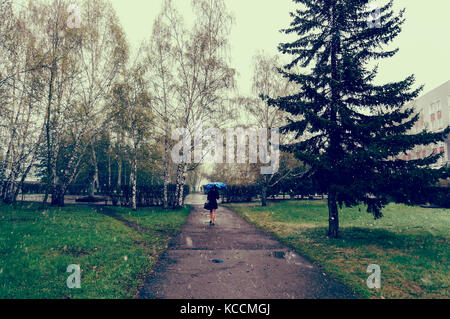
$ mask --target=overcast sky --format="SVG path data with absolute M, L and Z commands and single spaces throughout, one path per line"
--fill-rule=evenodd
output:
M 406 7 L 406 22 L 403 27 L 403 31 L 392 45 L 400 48 L 400 52 L 393 58 L 382 61 L 380 65 L 380 71 L 377 81 L 383 83 L 401 80 L 413 73 L 416 77 L 418 85 L 424 84 L 425 88 L 423 94 L 450 80 L 450 0 L 394 0 L 396 11 Z M 226 0 L 229 10 L 233 13 L 236 21 L 231 36 L 233 67 L 239 72 L 238 83 L 241 93 L 250 93 L 252 70 L 252 57 L 261 50 L 269 54 L 277 54 L 277 45 L 289 39 L 278 31 L 288 26 L 291 21 L 289 13 L 297 7 L 292 0 Z M 115 8 L 132 48 L 137 49 L 141 41 L 149 37 L 154 19 L 160 12 L 162 0 L 110 0 Z M 192 15 L 190 6 L 191 0 L 173 0 L 183 14 L 189 19 Z M 375 0 L 384 3 L 388 0 Z M 21 3 L 27 0 L 16 0 Z
M 380 72 L 378 80 L 382 82 L 401 80 L 413 72 L 416 76 L 418 84 L 425 84 L 425 93 L 450 79 L 450 0 L 395 0 L 396 10 L 405 6 L 407 21 L 400 36 L 396 40 L 394 44 L 400 48 L 400 52 L 392 59 L 383 61 L 380 65 Z M 252 57 L 261 50 L 269 54 L 277 54 L 277 44 L 286 40 L 285 36 L 277 31 L 282 28 L 287 27 L 290 22 L 289 12 L 295 8 L 295 4 L 290 0 L 227 0 L 228 7 L 234 15 L 236 20 L 231 37 L 233 65 L 239 72 L 238 83 L 241 93 L 248 93 L 250 89 Z M 111 0 L 121 21 L 123 27 L 133 48 L 138 47 L 141 40 L 146 39 L 150 33 L 154 18 L 160 12 L 161 0 Z M 190 0 L 174 0 L 182 12 L 188 16 L 191 14 L 190 5 Z

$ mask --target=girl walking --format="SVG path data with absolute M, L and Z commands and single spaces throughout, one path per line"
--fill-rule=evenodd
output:
M 218 205 L 217 200 L 220 198 L 219 193 L 217 186 L 214 185 L 209 191 L 208 194 L 207 199 L 209 203 L 210 217 L 210 225 L 214 226 L 215 224 L 215 213 L 218 208 Z

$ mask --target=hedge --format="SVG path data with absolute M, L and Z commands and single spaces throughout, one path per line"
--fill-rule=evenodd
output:
M 140 207 L 159 206 L 163 206 L 163 185 L 137 185 L 137 205 Z M 128 185 L 122 185 L 119 190 L 111 190 L 106 187 L 97 190 L 96 195 L 108 197 L 113 201 L 113 204 L 119 204 L 123 206 L 129 206 L 131 200 L 132 188 Z M 38 183 L 24 183 L 22 187 L 22 194 L 44 194 L 46 190 L 46 184 Z M 83 184 L 84 185 L 73 184 L 68 187 L 66 195 L 81 196 L 87 196 L 89 192 L 89 185 Z M 170 184 L 168 187 L 168 200 L 170 204 L 174 201 L 176 185 Z M 184 198 L 188 195 L 190 191 L 188 186 L 184 185 Z
M 136 199 L 138 208 L 139 207 L 163 206 L 164 200 L 164 190 L 163 185 L 149 185 L 147 186 L 138 186 L 137 189 Z M 132 187 L 124 184 L 121 188 L 120 194 L 112 192 L 113 205 L 119 203 L 123 206 L 129 206 L 131 202 L 132 194 Z M 176 184 L 170 184 L 168 187 L 168 202 L 173 204 L 175 197 Z M 184 184 L 183 201 L 190 192 L 189 186 L 185 185 Z
M 444 208 L 450 208 L 450 187 L 434 187 L 429 189 L 427 201 L 432 205 Z
M 259 196 L 261 193 L 261 187 L 254 185 L 248 186 L 244 186 L 234 185 L 232 186 L 228 186 L 228 188 L 224 190 L 221 190 L 221 192 L 224 202 L 229 203 L 247 202 L 251 202 L 253 198 Z

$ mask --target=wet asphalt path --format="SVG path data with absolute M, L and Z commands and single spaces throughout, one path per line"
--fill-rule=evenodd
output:
M 200 204 L 204 202 L 203 198 L 198 198 L 189 204 L 196 204 L 186 223 L 181 229 L 180 234 L 173 240 L 165 254 L 161 258 L 152 274 L 146 281 L 139 294 L 139 298 L 164 299 L 305 299 L 328 298 L 354 298 L 351 292 L 342 285 L 325 274 L 316 266 L 247 222 L 235 213 L 223 207 L 217 211 L 216 226 L 209 226 L 209 215 Z

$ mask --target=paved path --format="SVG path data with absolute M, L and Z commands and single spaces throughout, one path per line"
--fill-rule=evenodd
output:
M 140 298 L 197 299 L 275 299 L 330 298 L 353 298 L 352 294 L 339 283 L 327 276 L 316 266 L 284 246 L 228 209 L 220 207 L 217 213 L 216 226 L 209 226 L 209 214 L 200 205 L 196 205 L 187 222 L 181 229 L 181 233 L 172 241 L 167 251 L 161 258 L 153 273 L 146 281 L 139 294 Z M 205 200 L 197 198 L 187 200 L 198 203 Z

